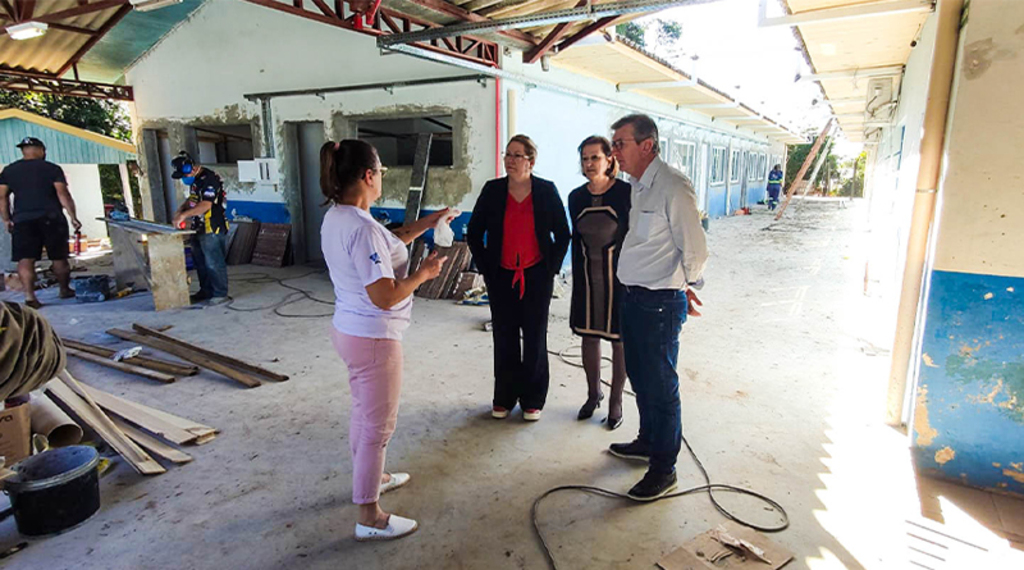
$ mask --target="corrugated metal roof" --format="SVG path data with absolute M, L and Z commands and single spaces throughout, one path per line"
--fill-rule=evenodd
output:
M 6 34 L 0 33 L 0 65 L 15 70 L 52 74 L 64 67 L 92 37 L 88 34 L 66 30 L 68 26 L 89 31 L 97 31 L 125 6 L 115 4 L 105 9 L 67 18 L 46 18 L 59 13 L 85 7 L 77 0 L 47 0 L 37 3 L 31 21 L 42 21 L 52 25 L 43 36 L 26 40 L 13 40 Z M 113 83 L 122 77 L 125 68 L 149 49 L 169 31 L 201 5 L 203 0 L 185 0 L 181 3 L 149 12 L 130 11 L 82 57 L 78 64 L 81 80 Z M 10 19 L 4 19 L 0 24 L 11 25 Z
M 52 162 L 62 164 L 119 164 L 136 158 L 134 148 L 131 144 L 19 110 L 13 109 L 0 110 L 0 164 L 8 164 L 22 158 L 22 153 L 16 146 L 24 137 L 34 137 L 43 141 L 47 149 L 47 159 Z
M 13 40 L 6 34 L 0 35 L 0 60 L 5 66 L 13 69 L 43 73 L 55 73 L 74 56 L 76 52 L 88 42 L 91 36 L 81 33 L 56 29 L 51 27 L 45 35 L 27 40 Z M 108 9 L 59 20 L 55 23 L 96 31 L 119 10 L 121 6 L 114 6 Z M 44 21 L 47 14 L 53 14 L 80 7 L 78 0 L 49 0 L 37 4 L 31 21 Z

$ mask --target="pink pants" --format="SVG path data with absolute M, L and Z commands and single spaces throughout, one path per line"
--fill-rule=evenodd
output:
M 400 341 L 349 336 L 331 327 L 333 346 L 348 367 L 352 403 L 350 429 L 350 449 L 353 462 L 353 502 L 357 504 L 370 504 L 378 501 L 380 484 L 383 476 L 387 445 L 396 427 L 402 378 L 403 353 Z

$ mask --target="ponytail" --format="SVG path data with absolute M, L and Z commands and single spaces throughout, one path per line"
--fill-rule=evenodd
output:
M 348 139 L 337 142 L 328 141 L 320 149 L 320 182 L 321 190 L 326 199 L 325 203 L 342 204 L 345 195 L 363 176 L 367 170 L 374 170 L 377 166 L 377 153 L 375 148 L 367 142 L 355 139 Z

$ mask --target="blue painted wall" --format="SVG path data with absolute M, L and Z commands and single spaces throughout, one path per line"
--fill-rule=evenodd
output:
M 22 159 L 22 153 L 16 146 L 24 137 L 34 137 L 43 141 L 47 150 L 47 160 L 57 164 L 122 164 L 128 160 L 135 159 L 135 155 L 53 129 L 16 118 L 9 118 L 0 122 L 0 163 L 7 164 Z
M 291 223 L 290 214 L 287 209 L 287 205 L 283 202 L 270 202 L 235 200 L 229 197 L 226 208 L 228 218 L 232 219 L 236 216 L 244 216 L 265 223 Z
M 728 215 L 728 209 L 726 203 L 726 185 L 718 185 L 716 186 L 711 186 L 708 191 L 708 214 L 710 218 L 719 218 Z
M 1024 494 L 1024 278 L 984 275 L 936 270 L 931 273 L 926 321 L 922 338 L 917 399 L 914 422 L 913 453 L 918 470 L 926 474 L 952 479 L 977 487 L 994 488 Z

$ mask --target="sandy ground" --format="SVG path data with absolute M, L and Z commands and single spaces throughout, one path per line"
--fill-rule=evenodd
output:
M 413 473 L 412 484 L 382 499 L 384 508 L 419 520 L 422 528 L 412 537 L 392 543 L 360 544 L 351 538 L 354 523 L 347 435 L 349 400 L 346 372 L 330 345 L 327 318 L 282 318 L 265 309 L 241 313 L 224 307 L 155 313 L 146 294 L 94 305 L 55 301 L 55 291 L 43 292 L 44 313 L 63 336 L 124 347 L 102 331 L 132 324 L 173 325 L 172 334 L 291 375 L 292 380 L 249 389 L 209 372 L 164 386 L 74 360 L 69 368 L 79 379 L 112 392 L 222 429 L 221 436 L 208 445 L 186 448 L 196 461 L 147 479 L 119 460 L 101 482 L 104 507 L 90 521 L 62 535 L 31 541 L 29 548 L 0 563 L 9 568 L 246 568 L 368 568 L 409 569 L 545 568 L 545 560 L 530 526 L 532 500 L 552 486 L 576 483 L 625 491 L 643 475 L 643 469 L 605 454 L 608 443 L 631 440 L 638 425 L 635 407 L 627 400 L 625 425 L 615 433 L 603 429 L 604 408 L 588 423 L 574 420 L 586 392 L 583 372 L 553 357 L 550 399 L 540 423 L 525 424 L 518 411 L 503 423 L 488 418 L 492 380 L 490 335 L 481 331 L 488 309 L 418 300 L 405 344 L 406 372 L 399 426 L 389 450 L 388 467 Z M 716 481 L 748 487 L 776 498 L 789 512 L 791 528 L 770 537 L 796 554 L 788 568 L 901 568 L 924 559 L 927 568 L 961 568 L 950 546 L 940 562 L 910 535 L 923 526 L 985 546 L 966 553 L 972 567 L 1022 567 L 1020 555 L 1003 536 L 1024 534 L 1024 502 L 936 482 L 915 480 L 906 457 L 907 437 L 881 425 L 891 320 L 884 301 L 864 296 L 865 231 L 863 206 L 809 200 L 796 206 L 777 224 L 761 209 L 750 216 L 713 221 L 708 238 L 713 252 L 703 293 L 704 316 L 684 325 L 679 367 L 686 435 Z M 540 507 L 540 524 L 560 568 L 650 568 L 667 553 L 723 521 L 703 494 L 639 507 L 623 501 L 570 492 L 549 497 Z M 276 284 L 245 282 L 260 273 L 292 278 L 312 271 L 301 266 L 277 270 L 247 266 L 232 268 L 235 309 L 269 307 L 290 292 Z M 576 344 L 568 328 L 568 298 L 554 300 L 548 345 L 555 351 Z M 773 525 L 780 515 L 749 499 L 725 496 L 720 500 L 756 522 Z M 326 275 L 315 273 L 288 282 L 326 300 L 333 299 Z M 681 488 L 704 483 L 685 450 L 678 465 Z M 10 519 L 0 524 L 0 549 L 22 540 Z M 303 301 L 281 311 L 321 315 L 331 307 Z

